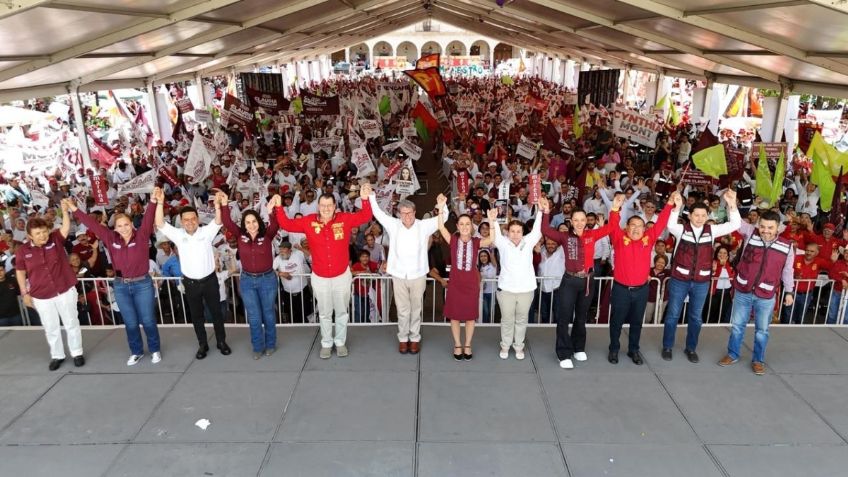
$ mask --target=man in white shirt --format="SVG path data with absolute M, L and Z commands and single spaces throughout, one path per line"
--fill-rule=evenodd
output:
M 308 287 L 309 279 L 308 274 L 312 272 L 306 263 L 305 256 L 302 251 L 293 248 L 290 242 L 282 242 L 279 248 L 279 255 L 273 260 L 273 268 L 280 279 L 284 293 L 281 293 L 283 307 L 288 317 L 309 317 L 309 321 L 314 323 L 314 316 L 312 312 L 312 297 Z
M 206 330 L 204 324 L 204 303 L 212 315 L 217 347 L 223 355 L 228 355 L 232 352 L 225 340 L 226 337 L 220 303 L 220 294 L 216 272 L 213 243 L 222 225 L 220 205 L 216 201 L 214 222 L 199 228 L 199 217 L 196 209 L 190 206 L 182 207 L 180 214 L 182 229 L 176 228 L 165 222 L 163 206 L 164 200 L 164 192 L 158 191 L 155 221 L 158 230 L 180 249 L 179 257 L 186 299 L 199 345 L 196 355 L 196 359 L 205 359 L 209 349 Z
M 316 214 L 318 211 L 318 202 L 315 198 L 315 191 L 311 189 L 307 189 L 305 193 L 305 200 L 300 203 L 299 211 L 303 216 L 307 216 L 311 214 Z
M 541 280 L 541 294 L 535 294 L 528 321 L 534 322 L 536 314 L 535 312 L 538 307 L 540 313 L 540 323 L 551 323 L 551 311 L 556 309 L 556 300 L 554 292 L 559 286 L 565 271 L 565 259 L 562 247 L 556 242 L 550 239 L 545 239 L 543 246 L 540 246 L 539 252 L 541 259 L 537 267 L 537 275 L 540 277 L 551 277 Z
M 390 242 L 388 249 L 387 271 L 393 278 L 393 288 L 398 320 L 399 353 L 419 353 L 421 337 L 420 333 L 423 305 L 423 296 L 426 285 L 426 276 L 430 269 L 427 254 L 429 237 L 438 229 L 437 217 L 421 220 L 415 219 L 415 204 L 406 200 L 399 201 L 398 208 L 400 219 L 389 216 L 378 205 L 376 195 L 372 193 L 369 198 L 374 216 L 388 234 Z M 446 221 L 448 213 L 446 205 L 447 199 L 442 193 L 437 198 L 437 207 Z

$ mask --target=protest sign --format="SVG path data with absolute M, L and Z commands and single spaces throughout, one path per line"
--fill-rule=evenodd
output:
M 157 172 L 156 170 L 150 170 L 131 179 L 118 187 L 118 195 L 124 195 L 132 193 L 151 193 L 154 187 L 155 187 Z
M 365 147 L 360 147 L 353 150 L 351 160 L 357 169 L 356 177 L 365 177 L 376 171 L 376 170 L 372 161 L 370 155 Z
M 382 128 L 379 122 L 375 120 L 359 120 L 359 126 L 363 133 L 366 139 L 371 139 L 376 138 L 382 136 Z
M 524 157 L 531 160 L 535 158 L 539 145 L 523 137 L 516 150 L 516 155 Z
M 401 141 L 400 147 L 406 154 L 410 158 L 414 160 L 418 160 L 421 156 L 422 152 L 422 148 L 418 146 L 410 141 L 405 139 L 406 140 Z

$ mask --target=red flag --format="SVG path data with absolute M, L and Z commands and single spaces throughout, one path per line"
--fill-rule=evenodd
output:
M 172 137 L 175 143 L 179 141 L 182 135 L 188 132 L 182 117 L 182 112 L 178 110 L 177 116 L 177 120 L 173 128 Z
M 161 166 L 159 169 L 159 175 L 173 187 L 178 187 L 180 184 L 177 178 L 167 166 Z
M 432 67 L 440 67 L 440 53 L 434 53 L 423 56 L 416 61 L 415 65 L 415 69 L 426 69 Z
M 719 144 L 718 138 L 713 134 L 711 130 L 707 127 L 701 134 L 699 138 L 698 142 L 692 149 L 692 154 L 693 154 L 707 148 L 712 147 Z
M 457 174 L 457 192 L 459 196 L 468 196 L 469 190 L 469 182 L 470 176 L 467 170 L 460 170 Z
M 91 181 L 91 188 L 92 196 L 94 197 L 96 205 L 108 205 L 109 202 L 107 194 L 108 190 L 108 183 L 105 176 L 101 175 L 94 175 L 90 177 Z
M 438 67 L 432 67 L 424 69 L 408 70 L 403 72 L 420 85 L 431 98 L 443 96 L 446 94 L 446 88 L 442 78 Z
M 417 120 L 419 117 L 427 129 L 431 132 L 435 131 L 438 127 L 438 122 L 434 116 L 426 109 L 423 104 L 419 101 L 416 105 L 414 109 L 410 113 L 410 117 Z

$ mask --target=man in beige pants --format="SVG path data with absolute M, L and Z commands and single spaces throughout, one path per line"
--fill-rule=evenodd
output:
M 437 217 L 421 220 L 415 219 L 415 206 L 411 201 L 403 200 L 398 204 L 399 219 L 390 216 L 380 209 L 375 194 L 370 194 L 369 199 L 374 216 L 388 234 L 390 240 L 387 261 L 387 271 L 393 278 L 394 299 L 398 317 L 398 327 L 399 353 L 417 354 L 420 350 L 421 337 L 420 332 L 424 294 L 429 266 L 427 254 L 429 237 L 438 230 Z M 446 221 L 447 218 L 446 197 L 440 193 L 437 199 L 437 206 Z

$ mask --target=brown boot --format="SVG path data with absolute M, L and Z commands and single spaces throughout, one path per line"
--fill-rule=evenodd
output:
M 404 354 L 408 353 L 409 349 L 409 343 L 405 341 L 399 343 L 399 353 Z
M 410 342 L 409 346 L 409 350 L 410 354 L 415 354 L 419 353 L 420 349 L 420 342 Z

